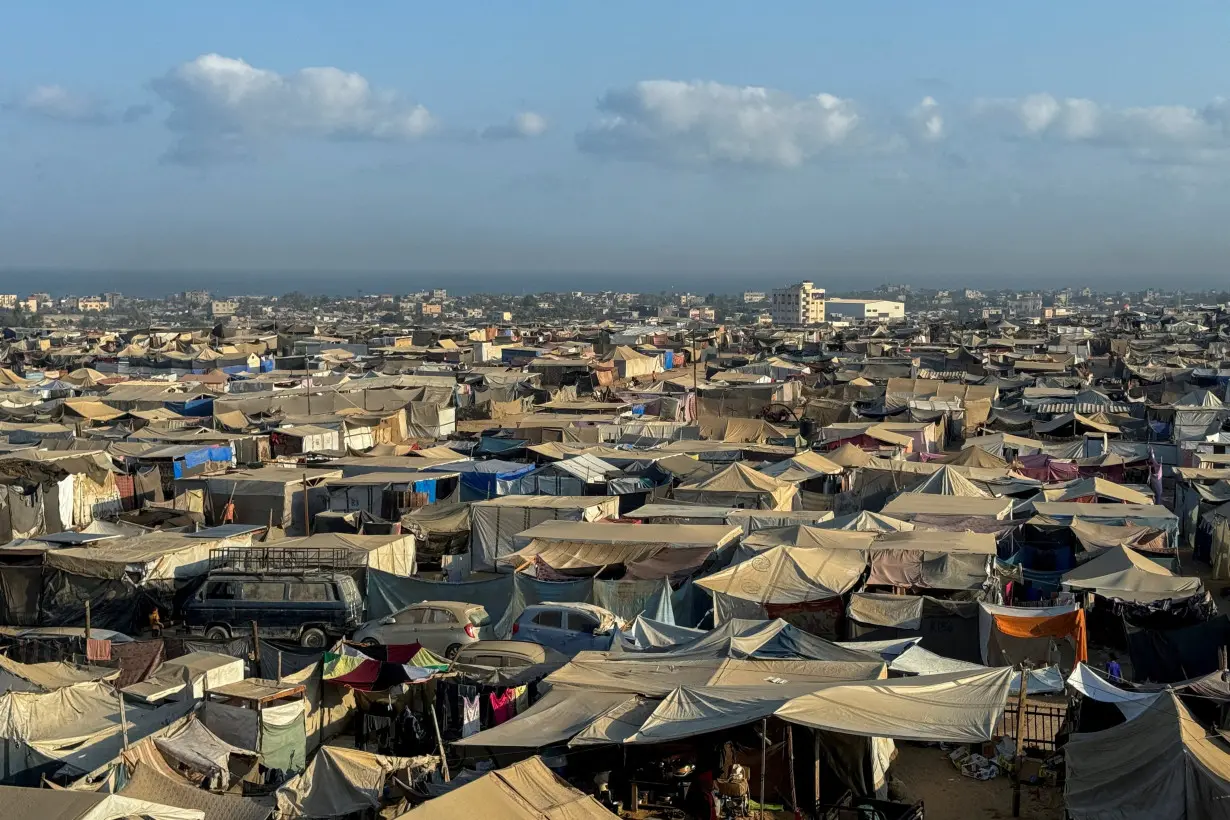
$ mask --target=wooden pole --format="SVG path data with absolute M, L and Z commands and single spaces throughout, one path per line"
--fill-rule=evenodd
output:
M 125 703 L 122 691 L 117 687 L 115 691 L 119 700 L 119 713 L 122 731 L 122 747 L 125 752 L 128 751 L 129 746 L 128 729 L 126 719 L 126 712 Z
M 277 679 L 279 682 L 283 679 L 282 654 L 281 650 L 277 650 Z
M 1020 817 L 1021 797 L 1021 773 L 1024 756 L 1024 745 L 1026 726 L 1026 704 L 1029 663 L 1022 663 L 1020 674 L 1020 683 L 1017 702 L 1017 711 L 1016 742 L 1014 760 L 1014 764 L 1012 800 L 1013 817 Z
M 303 475 L 303 508 L 305 528 L 305 535 L 310 536 L 311 532 L 310 506 L 308 488 L 308 477 L 306 471 Z
M 253 656 L 259 675 L 260 659 L 260 646 L 257 620 L 251 620 L 251 627 Z
M 431 705 L 431 713 L 433 722 L 433 726 L 437 740 L 441 761 L 443 776 L 446 783 L 450 781 L 450 774 L 445 753 L 445 749 L 439 724 L 434 699 Z
M 768 743 L 767 734 L 767 718 L 762 718 L 761 735 L 762 740 L 761 749 L 760 781 L 759 796 L 759 816 L 762 820 L 765 816 L 765 791 L 767 760 L 767 747 Z
M 86 645 L 87 663 L 89 650 L 88 644 L 91 639 L 92 630 L 91 629 L 91 604 L 88 598 L 85 602 L 85 622 L 84 633 L 87 646 Z
M 789 776 L 791 809 L 795 812 L 796 816 L 800 815 L 797 798 L 796 782 L 794 763 L 794 750 L 792 724 L 787 724 L 786 729 L 788 766 Z
M 821 795 L 821 741 L 819 730 L 813 729 L 812 732 L 813 736 L 814 790 L 813 794 L 815 803 L 815 811 L 819 810 Z

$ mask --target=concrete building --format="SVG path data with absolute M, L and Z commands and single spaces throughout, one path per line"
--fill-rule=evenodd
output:
M 825 289 L 816 288 L 812 282 L 806 281 L 797 284 L 773 290 L 770 311 L 775 325 L 806 325 L 823 323 L 826 319 Z
M 905 303 L 898 301 L 831 298 L 825 302 L 825 309 L 830 321 L 854 321 L 858 320 L 869 321 L 903 318 L 905 314 Z
M 76 307 L 79 312 L 100 312 L 110 310 L 111 304 L 104 296 L 87 296 L 78 299 Z
M 765 302 L 767 298 L 766 293 L 762 292 L 747 291 L 742 294 L 742 299 L 745 304 L 751 304 Z
M 12 310 L 16 308 L 18 300 L 17 294 L 0 294 L 0 309 Z
M 238 311 L 239 303 L 235 300 L 213 300 L 211 303 L 211 313 L 214 318 L 223 318 L 232 316 Z

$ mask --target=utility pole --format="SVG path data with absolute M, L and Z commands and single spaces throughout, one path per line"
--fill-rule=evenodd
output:
M 1022 662 L 1020 673 L 1020 681 L 1017 704 L 1016 746 L 1015 746 L 1012 800 L 1013 817 L 1020 817 L 1021 799 L 1021 778 L 1024 756 L 1024 737 L 1026 729 L 1026 703 L 1029 662 Z

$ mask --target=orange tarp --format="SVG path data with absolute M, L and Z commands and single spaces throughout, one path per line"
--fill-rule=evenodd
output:
M 1008 636 L 1022 638 L 1061 637 L 1071 636 L 1075 644 L 1077 662 L 1087 662 L 1086 621 L 1084 609 L 1079 609 L 1073 612 L 1047 617 L 1038 617 L 1034 618 L 997 615 L 993 616 L 996 629 Z

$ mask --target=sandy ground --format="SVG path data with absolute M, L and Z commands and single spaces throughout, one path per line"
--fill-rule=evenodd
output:
M 899 781 L 905 797 L 911 800 L 923 799 L 926 820 L 970 820 L 974 818 L 1007 819 L 1012 817 L 1011 779 L 1004 774 L 990 781 L 978 781 L 961 775 L 938 747 L 928 747 L 899 743 L 897 747 L 898 756 L 892 767 L 892 776 Z M 1022 788 L 1022 806 L 1021 817 L 1027 820 L 1063 820 L 1062 791 L 1057 788 L 1025 784 Z

